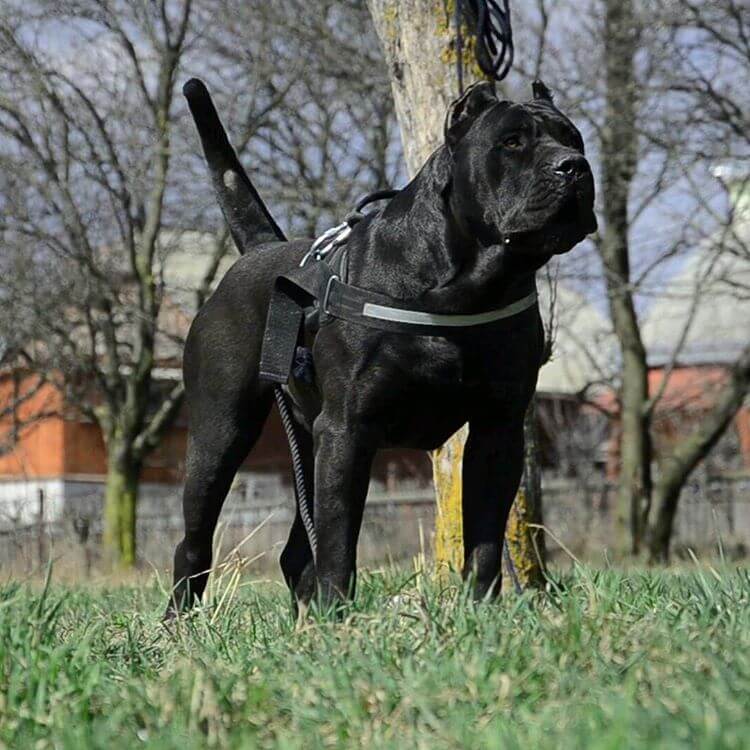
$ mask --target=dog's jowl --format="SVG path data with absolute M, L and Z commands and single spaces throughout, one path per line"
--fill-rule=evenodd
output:
M 534 84 L 534 99 L 523 104 L 499 100 L 491 83 L 478 83 L 449 108 L 444 141 L 406 188 L 354 226 L 334 269 L 319 267 L 334 284 L 339 304 L 331 313 L 313 293 L 294 344 L 313 353 L 304 378 L 292 375 L 283 387 L 296 424 L 317 546 L 314 560 L 299 508 L 280 561 L 295 602 L 306 603 L 316 595 L 326 604 L 354 594 L 357 543 L 373 457 L 378 449 L 393 446 L 433 450 L 465 423 L 470 424 L 463 465 L 464 572 L 474 578 L 477 597 L 500 590 L 501 548 L 506 521 L 522 473 L 523 417 L 534 390 L 545 341 L 535 296 L 535 272 L 555 254 L 566 252 L 595 229 L 593 180 L 578 130 L 555 106 L 544 84 Z M 204 85 L 193 79 L 184 89 L 198 127 L 217 195 L 241 255 L 194 321 L 184 350 L 184 375 L 190 420 L 184 504 L 185 534 L 175 553 L 175 585 L 170 613 L 202 596 L 211 562 L 212 537 L 223 501 L 237 469 L 258 438 L 273 401 L 274 384 L 260 377 L 260 361 L 267 316 L 278 278 L 294 274 L 312 241 L 286 241 L 233 154 Z M 367 303 L 354 310 L 357 298 Z

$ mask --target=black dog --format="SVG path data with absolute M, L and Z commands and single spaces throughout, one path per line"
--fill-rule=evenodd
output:
M 306 603 L 316 593 L 326 604 L 353 594 L 357 543 L 373 457 L 378 448 L 396 446 L 434 450 L 467 421 L 471 428 L 463 459 L 464 574 L 473 576 L 478 597 L 500 591 L 501 547 L 506 521 L 522 473 L 523 417 L 535 386 L 545 338 L 536 302 L 521 312 L 486 326 L 458 328 L 455 335 L 424 336 L 390 332 L 335 318 L 305 335 L 314 360 L 314 383 L 292 379 L 286 389 L 297 421 L 317 542 L 315 562 L 299 509 L 281 557 L 282 570 L 297 602 Z M 534 84 L 534 100 L 521 105 L 498 100 L 492 84 L 476 84 L 451 106 L 446 122 L 446 142 L 428 160 L 418 175 L 385 206 L 355 225 L 348 242 L 348 282 L 442 316 L 473 316 L 533 296 L 536 272 L 553 254 L 566 252 L 596 228 L 593 180 L 579 131 L 554 105 L 544 84 Z M 221 205 L 242 255 L 195 318 L 184 349 L 184 375 L 190 418 L 184 497 L 185 537 L 176 549 L 172 612 L 202 596 L 212 558 L 212 534 L 233 476 L 260 434 L 273 400 L 273 385 L 259 378 L 259 360 L 269 302 L 276 277 L 298 266 L 311 241 L 278 242 L 283 236 L 236 159 L 204 86 L 194 79 L 185 86 Z

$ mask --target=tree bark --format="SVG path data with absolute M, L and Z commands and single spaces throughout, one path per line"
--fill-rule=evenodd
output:
M 652 485 L 650 466 L 652 451 L 650 436 L 650 416 L 646 407 L 648 400 L 648 371 L 645 347 L 642 342 L 630 284 L 628 199 L 636 165 L 638 141 L 636 125 L 636 86 L 634 59 L 638 36 L 632 0 L 605 0 L 606 110 L 602 135 L 603 211 L 605 222 L 599 246 L 605 270 L 611 316 L 622 355 L 622 384 L 620 389 L 621 457 L 618 492 L 618 526 L 622 540 L 625 544 L 629 527 L 631 553 L 639 552 L 650 508 Z
M 134 566 L 136 561 L 136 509 L 141 463 L 131 452 L 127 441 L 114 438 L 108 444 L 108 462 L 105 489 L 104 513 L 103 554 L 108 564 L 115 568 L 128 568 Z
M 750 346 L 748 346 L 732 369 L 729 380 L 713 410 L 702 420 L 698 429 L 679 443 L 672 452 L 661 459 L 659 466 L 659 475 L 654 488 L 654 498 L 659 511 L 649 537 L 649 553 L 651 562 L 669 562 L 670 544 L 681 490 L 691 473 L 717 442 L 743 403 L 750 390 Z
M 455 71 L 456 53 L 454 46 L 453 5 L 442 0 L 367 0 L 390 72 L 395 108 L 400 127 L 406 163 L 410 176 L 414 175 L 433 151 L 442 144 L 444 120 L 449 105 L 459 94 Z M 435 539 L 435 556 L 438 567 L 460 568 L 463 560 L 461 493 L 461 466 L 468 429 L 465 425 L 432 455 L 437 508 Z M 531 518 L 537 518 L 542 509 L 539 503 L 530 514 L 524 511 L 518 519 L 522 529 L 515 550 L 527 558 L 536 560 L 536 554 L 528 546 L 531 540 L 525 523 Z M 468 43 L 464 51 L 465 87 L 477 79 L 478 69 L 472 58 L 471 29 L 463 28 Z M 540 571 L 529 569 L 529 580 L 541 578 Z
M 456 433 L 438 450 L 432 454 L 433 470 L 433 479 L 436 495 L 436 513 L 434 551 L 436 565 L 441 569 L 460 570 L 463 563 L 462 490 L 462 467 L 464 448 L 469 428 L 465 425 Z
M 448 5 L 441 0 L 367 0 L 390 72 L 395 109 L 401 132 L 404 154 L 409 174 L 412 178 L 432 152 L 442 144 L 444 119 L 449 105 L 458 95 L 458 86 L 451 62 L 455 63 Z M 437 509 L 436 515 L 435 556 L 439 567 L 460 568 L 463 560 L 461 502 L 461 463 L 468 430 L 464 427 L 448 440 L 446 444 L 432 455 Z
M 515 563 L 519 579 L 524 587 L 543 588 L 545 579 L 546 546 L 543 530 L 543 509 L 536 409 L 536 397 L 529 404 L 524 421 L 524 474 L 522 483 L 510 512 L 506 534 L 509 550 Z
M 449 5 L 441 0 L 367 0 L 383 48 L 390 75 L 395 108 L 401 132 L 405 159 L 410 176 L 414 175 L 433 151 L 442 143 L 444 118 L 449 105 L 458 95 L 457 81 L 451 63 L 455 62 Z

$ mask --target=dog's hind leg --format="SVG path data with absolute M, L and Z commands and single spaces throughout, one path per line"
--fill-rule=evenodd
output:
M 315 574 L 313 556 L 309 538 L 300 511 L 300 499 L 295 485 L 295 517 L 285 546 L 280 557 L 280 563 L 285 580 L 290 589 L 295 615 L 299 613 L 300 606 L 305 607 L 312 597 L 315 587 Z M 306 499 L 309 515 L 313 517 L 314 479 L 314 460 L 312 436 L 299 426 L 296 431 L 297 440 L 302 458 Z
M 183 510 L 185 525 L 185 536 L 176 549 L 174 559 L 174 584 L 170 603 L 167 610 L 167 618 L 187 608 L 200 599 L 205 588 L 212 563 L 213 536 L 222 506 L 236 472 L 258 438 L 270 409 L 271 401 L 270 393 L 265 393 L 253 406 L 246 422 L 239 415 L 199 413 L 191 416 L 191 422 L 196 426 L 189 435 L 186 465 L 186 478 L 183 496 Z

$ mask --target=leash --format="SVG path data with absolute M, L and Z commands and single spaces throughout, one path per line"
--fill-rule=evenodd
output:
M 315 564 L 317 556 L 317 536 L 310 508 L 306 485 L 304 479 L 304 468 L 296 430 L 290 407 L 281 385 L 277 383 L 274 387 L 274 395 L 281 420 L 289 445 L 292 462 L 296 501 L 302 522 L 306 532 Z M 323 233 L 313 244 L 299 265 L 304 266 L 311 256 L 320 261 L 334 248 L 344 243 L 354 225 L 365 217 L 362 213 L 364 207 L 376 201 L 390 198 L 397 194 L 397 190 L 388 189 L 376 191 L 365 195 L 357 201 L 353 212 L 348 215 L 343 223 Z
M 464 92 L 463 59 L 463 39 L 462 24 L 464 20 L 475 28 L 475 58 L 482 72 L 490 79 L 501 81 L 506 77 L 513 63 L 514 51 L 509 0 L 455 0 L 454 13 L 454 21 L 456 28 L 456 70 L 460 97 Z
M 296 499 L 301 518 L 309 541 L 313 556 L 313 563 L 317 560 L 317 537 L 309 506 L 309 500 L 307 496 L 307 490 L 304 479 L 304 471 L 302 459 L 294 423 L 289 405 L 281 385 L 277 385 L 273 388 L 279 414 L 288 440 L 292 460 Z

